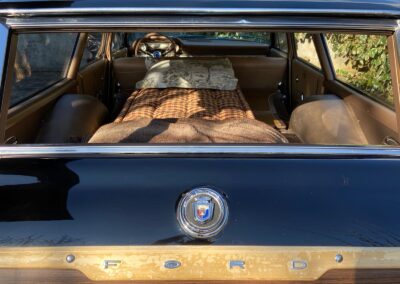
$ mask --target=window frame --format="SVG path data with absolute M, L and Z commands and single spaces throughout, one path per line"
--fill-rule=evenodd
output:
M 125 45 L 125 39 L 124 41 L 125 35 L 125 33 L 121 32 L 112 32 L 111 35 L 111 42 L 110 40 L 111 48 L 110 46 L 111 50 L 112 53 L 116 53 L 121 50 L 127 47 L 123 46 Z M 114 41 L 116 40 L 117 36 L 119 36 L 121 40 L 120 47 L 118 49 L 114 49 Z
M 270 34 L 273 35 L 271 39 L 271 47 L 282 53 L 287 54 L 285 55 L 289 54 L 290 46 L 289 38 L 289 34 L 286 32 L 275 32 Z M 278 43 L 279 43 L 279 34 L 284 34 L 286 38 L 287 47 L 287 51 L 281 49 Z
M 87 48 L 87 44 L 88 38 L 90 33 L 87 33 L 86 42 L 83 48 L 82 56 L 80 59 L 79 65 L 78 68 L 78 73 L 94 63 L 95 63 L 104 58 L 105 51 L 105 47 L 102 43 L 104 35 L 104 33 L 100 33 L 102 36 L 99 47 L 99 52 L 101 48 L 102 49 L 100 55 L 102 56 L 98 57 L 97 57 L 93 60 L 87 63 L 86 65 L 82 66 L 81 65 L 82 63 L 85 50 Z M 75 48 L 77 47 L 76 45 Z
M 9 113 L 9 102 L 10 98 L 11 86 L 9 83 L 12 79 L 12 74 L 10 71 L 12 65 L 15 59 L 16 51 L 16 38 L 9 27 L 3 23 L 0 23 L 0 81 L 0 144 L 4 144 L 5 140 L 6 125 Z
M 58 80 L 35 92 L 25 97 L 21 100 L 17 101 L 16 103 L 12 105 L 11 103 L 12 99 L 12 87 L 13 83 L 11 82 L 10 86 L 10 90 L 8 112 L 12 112 L 12 110 L 16 108 L 20 105 L 27 102 L 28 101 L 39 95 L 48 89 L 53 87 L 63 81 L 69 79 L 68 76 L 72 61 L 75 56 L 77 50 L 77 46 L 79 39 L 80 33 L 76 31 L 76 36 L 74 45 L 67 65 L 65 69 L 62 74 L 63 77 Z M 18 44 L 19 36 L 25 34 L 34 34 L 34 32 L 31 33 L 28 32 L 24 33 L 20 33 L 15 35 L 16 40 L 15 45 L 17 48 Z M 57 33 L 69 33 L 67 32 L 54 32 Z M 12 69 L 11 75 L 13 76 L 14 72 Z M 15 62 L 15 58 L 14 57 L 13 63 Z
M 333 80 L 337 83 L 342 85 L 357 93 L 362 96 L 375 102 L 389 109 L 394 111 L 395 109 L 395 102 L 391 105 L 369 94 L 363 90 L 360 89 L 338 78 L 337 74 L 330 49 L 328 43 L 326 36 L 326 32 L 321 34 L 324 45 L 324 50 L 328 58 L 330 67 L 331 68 L 331 72 L 333 76 Z M 388 55 L 389 64 L 391 64 L 392 63 L 390 59 L 390 52 L 388 51 L 387 57 Z M 389 36 L 387 35 L 380 35 L 382 36 L 386 36 L 388 44 L 389 46 Z M 394 99 L 395 101 L 393 80 L 391 80 L 392 82 L 393 93 Z
M 120 17 L 111 17 L 105 18 L 102 26 L 98 26 L 98 19 L 94 17 L 66 17 L 64 21 L 59 21 L 58 18 L 51 18 L 44 14 L 42 18 L 30 17 L 24 18 L 22 23 L 20 18 L 16 17 L 7 18 L 6 26 L 10 28 L 10 36 L 5 43 L 8 48 L 10 45 L 10 38 L 21 31 L 53 31 L 62 29 L 71 31 L 71 29 L 82 32 L 93 31 L 104 31 L 104 29 L 112 29 L 128 31 L 140 28 L 164 31 L 168 29 L 168 25 L 172 22 L 161 21 L 165 26 L 160 27 L 160 18 L 151 15 L 145 18 L 147 22 L 143 23 L 142 18 L 132 18 L 128 26 L 126 22 L 126 18 Z M 299 23 L 302 23 L 303 18 L 300 18 L 296 23 L 295 29 L 311 32 L 319 31 L 320 34 L 328 30 L 341 32 L 345 31 L 356 32 L 375 32 L 379 34 L 391 35 L 395 30 L 399 30 L 398 22 L 394 19 L 359 19 L 348 21 L 346 19 L 334 17 L 330 19 L 309 17 L 307 25 L 299 27 Z M 293 22 L 283 18 L 276 19 L 272 24 L 270 18 L 263 18 L 259 21 L 254 21 L 250 18 L 242 17 L 248 20 L 246 26 L 238 24 L 237 21 L 223 19 L 226 29 L 236 30 L 238 28 L 249 29 L 249 23 L 252 24 L 251 29 L 263 29 L 270 30 L 272 25 L 274 30 L 294 30 Z M 179 23 L 179 27 L 188 29 L 193 28 L 194 23 L 198 23 L 202 24 L 203 19 L 199 20 L 192 16 L 189 21 L 182 20 L 182 17 L 176 17 L 177 21 L 171 23 Z M 219 29 L 220 18 L 210 19 L 208 27 L 199 27 L 198 30 Z M 4 87 L 8 88 L 9 83 L 7 78 L 11 68 L 9 62 L 3 62 L 7 67 L 6 73 L 3 77 Z M 400 35 L 397 31 L 395 38 L 397 40 L 396 55 L 390 54 L 400 60 Z M 2 103 L 2 107 L 7 109 L 7 104 L 9 93 L 6 89 L 2 94 L 3 98 Z M 135 153 L 144 153 L 133 150 L 115 151 L 120 154 Z M 396 102 L 400 96 L 400 88 L 394 89 L 394 94 Z M 354 154 L 354 150 L 359 148 L 350 147 L 348 155 Z M 290 37 L 290 49 L 293 49 L 292 37 Z M 337 149 L 346 149 L 346 147 L 338 146 Z M 298 148 L 307 150 L 306 147 L 299 146 Z M 55 145 L 56 153 L 60 147 Z M 10 59 L 13 55 L 12 49 L 10 52 Z M 310 147 L 314 150 L 321 147 Z M 378 149 L 382 149 L 382 153 L 387 151 L 379 147 Z M 395 68 L 400 71 L 400 65 Z M 79 148 L 81 147 L 71 147 L 71 149 Z M 32 9 L 32 14 L 37 14 Z M 287 151 L 288 147 L 282 147 Z M 400 109 L 397 113 L 400 115 Z M 83 149 L 80 154 L 84 153 Z
M 313 37 L 311 37 L 311 40 L 315 50 L 315 53 L 318 59 L 319 64 L 320 62 L 320 67 L 317 66 L 307 61 L 298 55 L 298 50 L 297 46 L 296 37 L 295 35 L 298 33 L 305 33 L 313 35 L 312 33 L 306 32 L 293 32 L 292 34 L 294 55 L 294 59 L 296 59 L 317 71 L 322 73 L 323 71 L 323 66 L 319 57 L 316 44 Z

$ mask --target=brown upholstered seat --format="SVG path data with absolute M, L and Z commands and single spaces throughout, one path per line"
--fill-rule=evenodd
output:
M 290 122 L 290 128 L 304 143 L 311 144 L 342 145 L 366 145 L 368 142 L 361 128 L 357 119 L 351 109 L 347 106 L 343 100 L 336 96 L 332 95 L 320 95 L 309 97 L 300 105 L 295 109 L 291 115 Z

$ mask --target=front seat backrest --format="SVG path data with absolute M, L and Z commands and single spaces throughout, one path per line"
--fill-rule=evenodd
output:
M 362 145 L 369 144 L 354 113 L 349 109 L 344 101 L 338 97 L 333 95 L 319 95 L 309 97 L 293 111 L 291 115 L 289 127 L 303 142 L 308 144 L 349 145 Z

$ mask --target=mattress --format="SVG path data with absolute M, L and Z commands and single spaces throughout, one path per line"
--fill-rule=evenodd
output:
M 254 119 L 243 118 L 239 119 L 219 120 L 219 121 L 189 118 L 175 119 L 162 119 L 140 118 L 138 119 L 123 122 L 106 124 L 99 129 L 90 140 L 89 143 L 197 143 L 277 143 L 279 144 L 288 143 L 287 139 L 281 134 L 270 126 Z
M 127 100 L 121 112 L 115 120 L 115 122 L 124 122 L 144 118 L 156 119 L 183 118 L 193 118 L 209 120 L 244 119 L 242 118 L 254 119 L 254 116 L 240 89 L 230 91 L 224 90 L 171 88 L 161 89 L 148 88 L 135 91 Z

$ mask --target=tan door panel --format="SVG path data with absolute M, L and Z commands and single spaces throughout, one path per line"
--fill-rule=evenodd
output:
M 127 57 L 123 58 L 114 59 L 113 64 L 114 77 L 116 81 L 120 86 L 122 92 L 126 94 L 130 94 L 134 91 L 136 82 L 137 82 L 143 79 L 147 71 L 145 64 L 145 59 L 141 57 Z
M 238 79 L 239 85 L 245 96 L 253 111 L 265 111 L 269 109 L 268 100 L 269 96 L 278 90 L 278 86 L 280 82 L 284 82 L 287 69 L 287 58 L 278 57 L 254 56 L 232 57 L 229 58 L 232 63 L 236 76 Z
M 324 77 L 322 73 L 308 64 L 298 59 L 294 59 L 292 65 L 292 106 L 298 105 L 302 100 L 304 98 L 308 96 L 323 94 L 324 92 Z
M 93 96 L 97 97 L 101 97 L 104 91 L 105 87 L 105 80 L 107 63 L 107 59 L 100 59 L 92 63 L 80 70 L 77 77 L 78 85 L 78 90 L 80 94 L 84 94 Z

